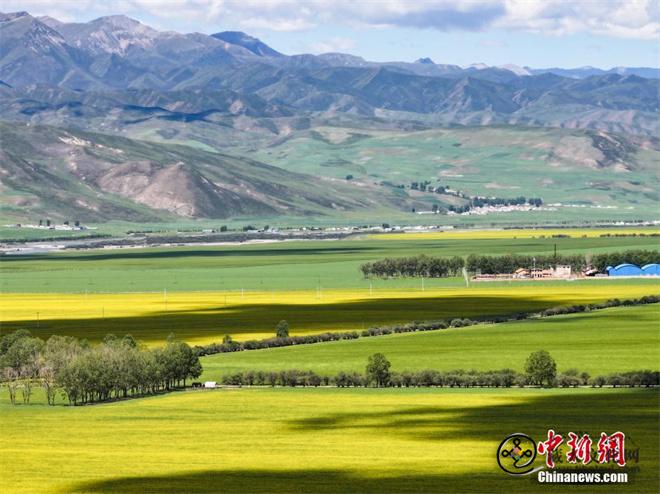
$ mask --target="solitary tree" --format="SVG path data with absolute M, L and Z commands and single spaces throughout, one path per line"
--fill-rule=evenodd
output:
M 546 350 L 541 350 L 534 352 L 527 358 L 525 366 L 525 371 L 531 384 L 544 385 L 550 387 L 553 383 L 556 376 L 557 370 L 556 362 L 554 360 Z
M 378 388 L 379 387 L 386 386 L 389 380 L 390 375 L 390 371 L 389 371 L 391 364 L 382 353 L 375 353 L 369 357 L 366 369 L 367 376 L 370 381 L 375 381 Z
M 289 337 L 289 325 L 287 321 L 286 320 L 282 320 L 277 324 L 276 329 L 276 337 L 279 338 L 285 338 Z

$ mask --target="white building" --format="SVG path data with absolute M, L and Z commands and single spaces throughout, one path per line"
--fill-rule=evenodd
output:
M 558 278 L 570 278 L 572 273 L 572 269 L 570 265 L 557 265 L 555 268 L 554 272 L 554 276 Z

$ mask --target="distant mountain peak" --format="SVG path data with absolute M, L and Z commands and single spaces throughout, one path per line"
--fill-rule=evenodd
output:
M 110 15 L 108 16 L 103 16 L 93 20 L 89 24 L 102 24 L 122 29 L 131 29 L 136 28 L 141 26 L 146 27 L 143 24 L 136 20 L 124 15 Z
M 18 12 L 4 13 L 0 12 L 0 22 L 9 22 L 16 19 L 23 17 L 30 17 L 29 13 L 24 11 L 20 11 Z
M 123 55 L 133 48 L 146 49 L 152 46 L 154 41 L 161 33 L 125 15 L 111 15 L 98 18 L 87 23 L 62 23 L 54 26 L 51 21 L 47 23 L 63 35 L 67 42 L 78 49 L 82 49 L 95 55 L 106 53 Z
M 427 57 L 423 57 L 416 60 L 415 63 L 431 65 L 435 65 L 434 61 L 431 58 Z
M 245 33 L 240 31 L 224 31 L 211 35 L 212 37 L 228 43 L 242 47 L 259 56 L 274 57 L 281 57 L 285 56 L 264 43 L 260 40 Z
M 40 16 L 36 18 L 38 20 L 44 24 L 54 29 L 56 29 L 64 23 L 52 17 L 48 16 Z
M 498 66 L 498 68 L 510 71 L 519 76 L 530 76 L 531 74 L 527 69 L 514 64 L 506 64 Z

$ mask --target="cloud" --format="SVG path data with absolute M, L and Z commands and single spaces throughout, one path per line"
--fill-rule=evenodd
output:
M 245 29 L 263 29 L 281 32 L 288 32 L 309 30 L 317 25 L 312 22 L 303 18 L 291 18 L 267 19 L 256 17 L 239 20 L 239 25 Z
M 336 37 L 328 40 L 313 43 L 309 48 L 309 51 L 313 54 L 344 52 L 350 51 L 351 49 L 355 47 L 355 40 L 343 37 Z
M 559 36 L 577 33 L 588 33 L 601 36 L 647 39 L 657 39 L 660 35 L 660 2 L 656 0 L 377 0 L 118 0 L 111 2 L 99 0 L 2 0 L 3 11 L 27 10 L 36 15 L 49 15 L 62 19 L 89 20 L 87 16 L 121 13 L 145 20 L 164 19 L 171 27 L 184 26 L 199 30 L 218 24 L 276 31 L 293 31 L 310 30 L 322 25 L 344 25 L 360 29 L 391 27 L 430 29 L 445 31 L 485 31 L 492 29 L 533 32 L 544 35 Z
M 503 17 L 506 13 L 504 6 L 497 3 L 488 4 L 483 2 L 473 2 L 464 7 L 458 4 L 454 6 L 449 5 L 431 6 L 425 3 L 420 4 L 423 9 L 402 12 L 397 10 L 389 10 L 374 14 L 375 23 L 389 24 L 394 26 L 433 29 L 444 31 L 453 31 L 457 30 L 476 31 L 486 29 L 497 19 Z
M 540 34 L 559 36 L 584 32 L 601 36 L 646 39 L 657 39 L 660 35 L 660 8 L 657 0 L 603 0 L 597 1 L 551 0 L 536 1 L 520 0 L 506 0 L 507 15 L 493 23 L 493 27 L 500 27 L 516 30 L 523 30 Z

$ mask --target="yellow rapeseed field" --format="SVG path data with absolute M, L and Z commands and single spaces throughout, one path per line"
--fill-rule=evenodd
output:
M 501 472 L 496 463 L 497 446 L 506 435 L 520 430 L 540 440 L 551 426 L 564 435 L 569 431 L 586 431 L 594 437 L 602 431 L 625 430 L 628 449 L 639 448 L 639 472 L 624 492 L 657 492 L 657 433 L 657 394 L 653 390 L 531 389 L 484 390 L 456 389 L 231 389 L 181 392 L 159 397 L 81 407 L 47 407 L 36 396 L 32 405 L 9 406 L 4 391 L 0 396 L 2 431 L 0 435 L 0 491 L 15 494 L 50 493 L 179 493 L 196 494 L 245 492 L 267 494 L 301 492 L 328 493 L 363 493 L 474 492 L 476 487 L 481 492 L 565 492 L 567 487 L 542 485 Z M 542 456 L 534 464 L 543 465 Z
M 624 235 L 643 234 L 647 235 L 660 234 L 660 228 L 593 228 L 571 229 L 528 229 L 456 230 L 425 232 L 411 232 L 370 235 L 370 238 L 386 240 L 405 240 L 442 239 L 470 240 L 487 239 L 509 239 L 516 238 L 521 239 L 528 238 L 551 237 L 555 235 L 565 235 L 575 238 L 596 238 L 602 235 Z
M 657 293 L 660 286 L 652 280 L 603 281 L 550 283 L 542 282 L 521 282 L 495 286 L 480 284 L 462 288 L 405 289 L 280 291 L 182 292 L 93 294 L 52 294 L 32 293 L 0 295 L 1 333 L 20 327 L 30 329 L 35 335 L 66 334 L 98 340 L 108 333 L 130 333 L 148 343 L 159 343 L 171 332 L 192 343 L 205 343 L 217 341 L 225 334 L 231 334 L 237 339 L 251 339 L 272 336 L 277 322 L 285 318 L 290 324 L 292 334 L 331 331 L 361 330 L 371 325 L 459 317 L 472 317 L 537 310 L 553 306 L 595 302 L 613 298 L 633 298 Z

